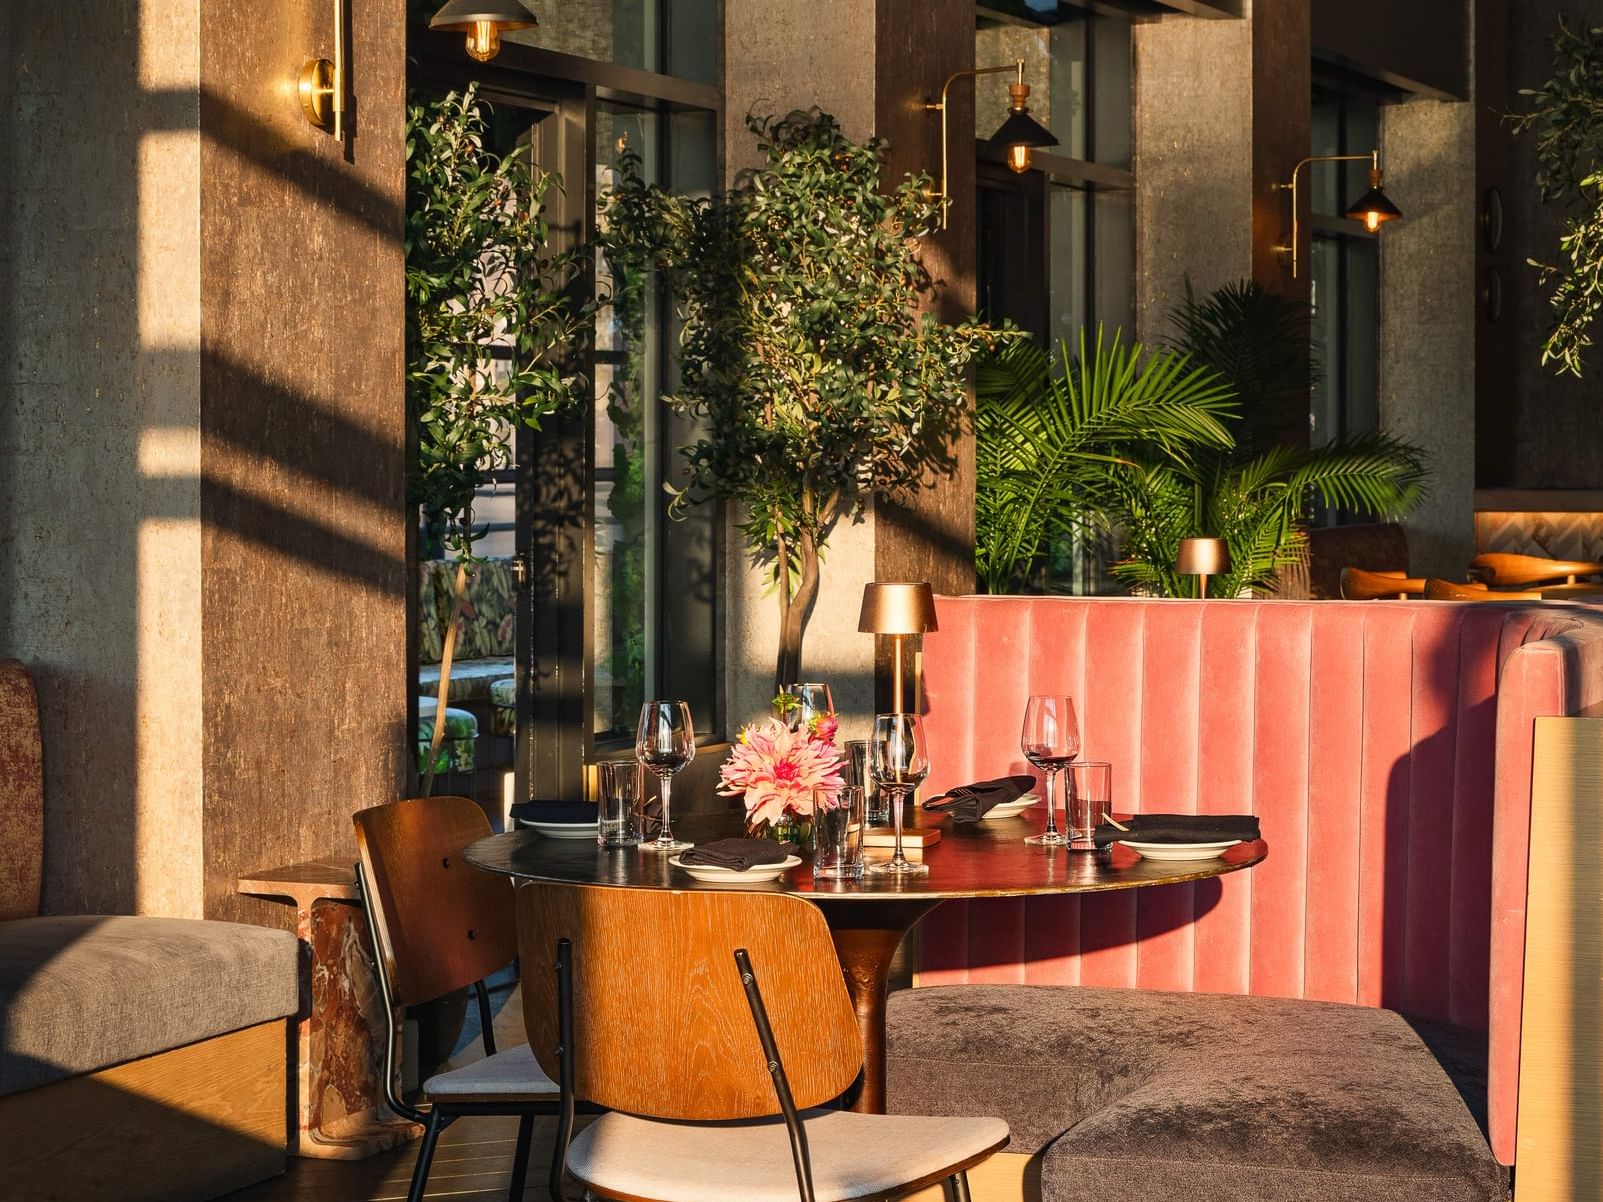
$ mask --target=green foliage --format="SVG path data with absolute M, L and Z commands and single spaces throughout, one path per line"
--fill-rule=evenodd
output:
M 1292 396 L 1302 407 L 1310 378 L 1306 315 L 1301 305 L 1251 284 L 1230 285 L 1200 300 L 1189 294 L 1171 316 L 1180 336 L 1177 347 L 1220 376 L 1242 405 L 1240 420 L 1231 427 L 1246 434 L 1233 448 L 1195 446 L 1187 455 L 1154 443 L 1111 468 L 1112 515 L 1121 529 L 1125 559 L 1113 567 L 1115 574 L 1129 585 L 1167 596 L 1193 595 L 1198 581 L 1173 572 L 1180 539 L 1200 535 L 1226 538 L 1230 546 L 1231 570 L 1210 583 L 1211 596 L 1233 596 L 1245 589 L 1269 589 L 1279 569 L 1299 561 L 1306 540 L 1305 527 L 1316 503 L 1386 518 L 1400 517 L 1421 498 L 1428 472 L 1421 449 L 1381 433 L 1360 434 L 1312 449 L 1266 441 L 1263 432 L 1273 429 L 1273 405 L 1283 411 Z
M 541 418 L 583 395 L 583 382 L 566 369 L 570 353 L 586 334 L 588 313 L 573 297 L 580 257 L 550 252 L 544 200 L 561 180 L 534 167 L 526 154 L 497 155 L 486 143 L 487 119 L 474 89 L 408 105 L 407 135 L 406 284 L 407 399 L 417 427 L 417 455 L 408 490 L 430 526 L 442 528 L 446 548 L 468 559 L 478 534 L 471 521 L 475 491 L 512 462 L 516 428 L 538 428 Z
M 1032 342 L 1016 341 L 981 363 L 977 376 L 976 503 L 976 565 L 981 587 L 992 594 L 1021 590 L 1034 563 L 1055 540 L 1098 522 L 1117 496 L 1109 491 L 1110 471 L 1150 444 L 1183 463 L 1197 446 L 1228 447 L 1231 440 L 1220 420 L 1233 415 L 1231 392 L 1221 379 L 1180 353 L 1163 349 L 1149 356 L 1139 344 L 1123 347 L 1117 332 L 1109 343 L 1099 328 L 1094 346 L 1088 347 L 1083 332 L 1077 359 L 1063 343 L 1057 361 Z
M 1554 41 L 1554 75 L 1539 88 L 1520 90 L 1530 103 L 1526 111 L 1509 117 L 1515 132 L 1534 134 L 1538 170 L 1536 183 L 1543 202 L 1562 204 L 1568 211 L 1559 247 L 1567 263 L 1530 263 L 1541 269 L 1544 284 L 1550 285 L 1553 321 L 1543 345 L 1542 364 L 1554 364 L 1556 371 L 1581 376 L 1584 357 L 1593 343 L 1592 330 L 1603 307 L 1603 28 L 1576 29 L 1563 19 Z
M 967 372 L 973 356 L 1001 334 L 975 320 L 947 326 L 919 308 L 931 283 L 918 258 L 917 239 L 938 217 L 926 177 L 907 178 L 888 190 L 881 190 L 882 142 L 855 143 L 843 135 L 834 119 L 816 109 L 779 118 L 748 118 L 765 161 L 726 194 L 704 200 L 674 195 L 629 173 L 603 201 L 604 247 L 614 266 L 661 269 L 681 306 L 680 385 L 668 402 L 707 433 L 682 451 L 686 470 L 674 506 L 709 496 L 733 501 L 749 553 L 772 570 L 781 613 L 780 684 L 794 679 L 806 616 L 817 594 L 820 553 L 837 521 L 855 514 L 870 494 L 896 498 L 955 467 L 952 444 L 968 417 Z

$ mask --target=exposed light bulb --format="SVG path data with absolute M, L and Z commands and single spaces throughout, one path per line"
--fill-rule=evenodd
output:
M 1382 221 L 1381 214 L 1377 211 L 1372 209 L 1365 212 L 1364 223 L 1367 231 L 1374 234 L 1378 229 Z
M 1007 164 L 1012 171 L 1021 174 L 1029 170 L 1032 162 L 1032 150 L 1028 145 L 1016 144 L 1009 147 L 1007 158 Z
M 476 20 L 466 37 L 466 52 L 474 59 L 480 62 L 488 62 L 496 56 L 500 49 L 500 40 L 499 26 L 495 21 L 485 20 Z

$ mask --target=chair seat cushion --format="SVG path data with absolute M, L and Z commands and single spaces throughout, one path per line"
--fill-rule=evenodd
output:
M 798 1188 L 787 1132 L 782 1118 L 726 1123 L 670 1123 L 607 1112 L 574 1138 L 567 1161 L 572 1175 L 601 1194 L 677 1202 L 796 1202 Z M 947 1176 L 953 1169 L 1007 1143 L 1007 1124 L 994 1118 L 863 1115 L 845 1111 L 813 1110 L 804 1114 L 817 1202 L 883 1197 L 904 1184 Z
M 528 1044 L 521 1044 L 428 1079 L 424 1084 L 424 1093 L 429 1099 L 462 1101 L 477 1097 L 492 1100 L 558 1096 L 559 1088 L 539 1066 Z
M 35 917 L 0 923 L 0 1096 L 150 1055 L 296 1013 L 299 1001 L 297 940 L 289 932 L 230 922 L 127 916 Z
M 1108 1202 L 1182 1196 L 1189 1202 L 1252 1198 L 1260 1202 L 1428 1200 L 1432 1202 L 1490 1202 L 1507 1198 L 1507 1179 L 1453 1081 L 1408 1022 L 1392 1011 L 1303 1000 L 1141 990 L 984 985 L 924 988 L 896 993 L 890 1002 L 887 1087 L 891 1113 L 995 1113 L 1009 1121 L 1016 1151 L 1044 1152 L 1042 1178 L 1045 1202 Z

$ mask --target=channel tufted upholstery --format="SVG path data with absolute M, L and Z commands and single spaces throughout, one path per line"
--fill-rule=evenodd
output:
M 922 922 L 919 984 L 998 983 L 1116 986 L 1316 999 L 1392 1009 L 1412 1018 L 1488 1032 L 1490 1144 L 1502 1164 L 1513 1163 L 1533 719 L 1603 705 L 1603 616 L 1582 606 L 1373 602 L 1207 602 L 1127 599 L 970 597 L 937 599 L 939 630 L 924 639 L 924 682 L 932 766 L 926 792 L 1029 768 L 1018 749 L 1019 724 L 1028 694 L 1061 690 L 1076 697 L 1085 758 L 1112 761 L 1116 807 L 1129 811 L 1256 812 L 1272 852 L 1255 870 L 1196 885 L 1100 895 L 946 904 Z

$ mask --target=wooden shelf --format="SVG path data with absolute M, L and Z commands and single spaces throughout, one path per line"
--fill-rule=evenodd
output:
M 1477 512 L 1603 512 L 1603 490 L 1595 489 L 1477 489 L 1474 494 L 1474 507 Z

